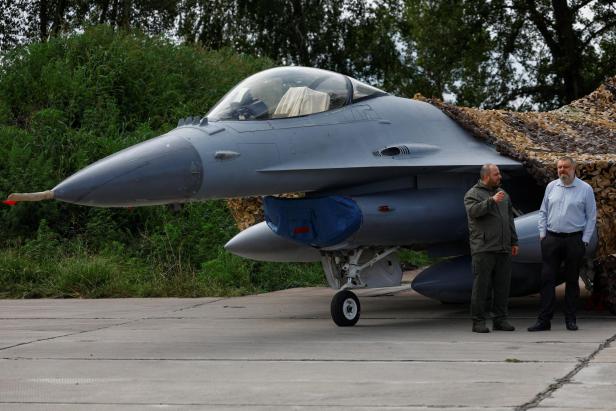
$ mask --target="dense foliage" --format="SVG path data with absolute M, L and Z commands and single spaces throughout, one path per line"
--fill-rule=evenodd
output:
M 0 194 L 4 199 L 9 192 L 46 190 L 79 169 L 122 148 L 163 133 L 173 128 L 179 117 L 204 113 L 233 85 L 250 74 L 271 66 L 272 60 L 239 55 L 229 50 L 206 51 L 197 46 L 175 45 L 166 40 L 135 33 L 117 33 L 107 26 L 87 29 L 84 34 L 53 38 L 44 43 L 35 43 L 3 55 L 0 77 Z M 265 264 L 242 260 L 223 252 L 222 245 L 237 232 L 224 202 L 190 203 L 177 212 L 162 206 L 128 209 L 100 209 L 75 206 L 58 202 L 29 203 L 0 209 L 0 296 L 53 296 L 198 295 L 253 292 L 322 282 L 322 274 L 318 266 Z
M 414 52 L 408 58 L 408 65 L 414 64 L 418 69 L 414 78 L 405 85 L 408 91 L 419 90 L 425 95 L 439 97 L 444 93 L 450 93 L 457 97 L 458 104 L 491 108 L 542 109 L 553 109 L 587 95 L 608 78 L 616 74 L 616 63 L 614 52 L 616 45 L 616 2 L 601 0 L 493 0 L 489 1 L 461 0 L 452 1 L 406 0 L 400 33 Z
M 552 109 L 588 93 L 616 71 L 616 3 L 608 0 L 373 0 L 0 0 L 0 197 L 14 191 L 45 190 L 94 160 L 171 129 L 179 117 L 202 114 L 237 81 L 263 68 L 281 64 L 295 64 L 325 68 L 348 74 L 405 97 L 419 93 L 481 108 Z M 319 267 L 260 264 L 237 259 L 222 252 L 221 245 L 236 232 L 224 203 L 190 204 L 177 212 L 161 207 L 126 210 L 87 209 L 53 202 L 0 209 L 0 295 L 200 295 L 217 292 L 248 292 L 322 281 Z
M 447 0 L 176 0 L 0 0 L 0 49 L 31 41 L 45 41 L 52 37 L 82 29 L 89 25 L 105 23 L 118 30 L 138 29 L 150 34 L 164 35 L 186 44 L 198 44 L 209 49 L 230 48 L 238 52 L 271 58 L 278 64 L 297 64 L 334 70 L 362 79 L 402 96 L 412 96 L 416 93 L 452 100 L 459 104 L 488 108 L 551 109 L 586 95 L 608 77 L 616 75 L 616 2 L 609 0 Z

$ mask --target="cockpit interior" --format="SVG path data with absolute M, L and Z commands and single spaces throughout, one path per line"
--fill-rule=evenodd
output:
M 219 101 L 207 115 L 209 121 L 220 121 L 265 120 L 298 117 L 337 109 L 352 103 L 370 98 L 387 95 L 384 91 L 337 73 L 319 69 L 303 67 L 278 67 L 258 73 L 241 82 Z

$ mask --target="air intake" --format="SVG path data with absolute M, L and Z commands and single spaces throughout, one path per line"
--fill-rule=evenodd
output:
M 416 143 L 411 144 L 399 144 L 390 146 L 374 151 L 373 154 L 378 157 L 400 157 L 415 156 L 422 155 L 437 151 L 440 149 L 436 146 L 426 144 Z
M 399 145 L 397 146 L 393 146 L 382 149 L 375 152 L 376 157 L 377 156 L 390 156 L 388 157 L 403 155 L 409 155 L 410 153 L 410 148 L 405 145 Z

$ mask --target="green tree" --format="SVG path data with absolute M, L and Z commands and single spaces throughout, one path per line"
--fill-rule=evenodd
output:
M 419 1 L 406 1 L 402 22 L 400 23 L 401 36 L 407 47 L 405 55 L 406 66 L 414 68 L 411 76 L 401 85 L 403 94 L 412 95 L 417 91 L 427 96 L 441 97 L 449 93 L 456 95 L 458 104 L 478 105 L 486 99 L 489 93 L 484 87 L 491 68 L 485 63 L 489 60 L 491 51 L 495 45 L 491 38 L 485 22 L 490 13 L 487 3 L 472 1 Z
M 394 36 L 396 22 L 393 11 L 396 2 L 368 5 L 363 0 L 186 0 L 180 5 L 178 35 L 185 41 L 198 43 L 207 48 L 217 49 L 223 47 L 230 47 L 239 52 L 269 57 L 281 65 L 302 65 L 328 69 L 370 80 L 380 85 L 394 85 L 393 73 L 403 71 Z
M 445 93 L 452 93 L 460 104 L 502 108 L 512 106 L 524 109 L 538 106 L 544 110 L 565 104 L 590 92 L 606 77 L 616 74 L 616 68 L 612 51 L 616 41 L 616 6 L 613 1 L 595 0 L 495 0 L 486 3 L 469 0 L 436 1 L 430 0 L 406 0 L 400 31 L 407 49 L 406 64 L 418 68 L 405 88 L 407 94 L 418 91 L 428 95 L 441 96 Z
M 115 33 L 108 25 L 87 29 L 84 34 L 65 37 L 55 37 L 44 43 L 35 43 L 4 54 L 0 72 L 0 162 L 0 191 L 5 196 L 11 192 L 49 189 L 66 177 L 98 159 L 143 140 L 163 133 L 174 127 L 178 119 L 190 115 L 204 115 L 213 104 L 237 82 L 255 72 L 271 67 L 271 60 L 238 55 L 229 50 L 206 51 L 199 47 L 175 45 L 165 39 L 149 37 L 139 33 Z M 2 241 L 17 237 L 28 237 L 37 229 L 40 218 L 46 216 L 50 227 L 66 238 L 88 234 L 91 217 L 103 213 L 56 202 L 50 202 L 10 208 L 0 207 L 0 231 L 7 236 Z M 113 210 L 117 225 L 103 223 L 90 228 L 107 227 L 108 235 L 101 237 L 105 229 L 95 231 L 101 240 L 112 239 L 124 229 L 135 235 L 146 225 L 150 233 L 154 231 L 146 221 L 153 220 L 160 227 L 161 223 L 154 211 L 141 210 L 130 213 Z
M 2 13 L 0 17 L 0 50 L 6 50 L 21 44 L 36 41 L 46 41 L 51 37 L 63 34 L 70 34 L 84 29 L 89 26 L 100 24 L 106 24 L 116 29 L 127 30 L 136 29 L 149 34 L 157 34 L 170 33 L 174 30 L 180 2 L 173 0 L 93 0 L 89 1 L 81 0 L 0 0 L 0 9 Z
M 206 50 L 197 45 L 180 45 L 159 37 L 151 37 L 136 31 L 115 30 L 108 25 L 87 28 L 82 34 L 52 36 L 45 42 L 35 42 L 3 54 L 0 69 L 0 170 L 0 196 L 4 198 L 11 192 L 49 189 L 72 173 L 105 156 L 138 142 L 164 133 L 174 127 L 179 117 L 202 115 L 230 88 L 242 79 L 273 64 L 272 60 L 237 54 L 230 49 Z M 0 208 L 0 296 L 194 296 L 251 292 L 322 282 L 322 274 L 316 266 L 263 264 L 246 261 L 224 252 L 222 245 L 238 231 L 224 201 L 185 204 L 178 212 L 162 206 L 131 209 L 107 209 L 83 207 L 51 201 Z
M 430 96 L 454 98 L 458 104 L 499 108 L 553 108 L 585 95 L 607 77 L 616 73 L 616 2 L 609 0 L 493 0 L 483 2 L 474 0 L 377 0 L 369 2 L 361 0 L 0 0 L 0 48 L 6 49 L 25 42 L 40 40 L 85 29 L 90 25 L 104 23 L 116 30 L 138 29 L 146 33 L 166 36 L 213 50 L 229 48 L 241 53 L 267 57 L 282 65 L 303 65 L 330 69 L 359 78 L 398 94 L 411 96 L 417 92 Z
M 507 99 L 521 95 L 533 95 L 536 101 L 546 107 L 565 104 L 589 93 L 606 77 L 616 74 L 616 66 L 605 60 L 605 49 L 613 46 L 616 40 L 616 4 L 612 1 L 597 0 L 593 1 L 583 0 L 572 1 L 560 0 L 517 0 L 512 3 L 511 10 L 517 14 L 516 25 L 520 26 L 520 37 L 523 41 L 528 38 L 542 43 L 543 49 L 535 60 L 536 68 L 532 73 L 535 82 L 511 92 Z M 530 43 L 525 44 L 517 43 L 520 49 L 528 48 Z M 524 67 L 531 73 L 530 62 L 525 62 Z
M 7 50 L 13 47 L 17 44 L 19 44 L 22 31 L 18 23 L 21 19 L 21 10 L 20 6 L 17 2 L 10 0 L 0 0 L 0 10 L 2 10 L 0 17 L 0 51 Z

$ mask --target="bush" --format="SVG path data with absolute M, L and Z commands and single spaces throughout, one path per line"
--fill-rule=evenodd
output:
M 122 33 L 105 26 L 88 28 L 83 34 L 55 38 L 12 51 L 1 56 L 0 77 L 0 197 L 10 193 L 47 190 L 86 165 L 126 147 L 169 131 L 181 117 L 203 114 L 235 84 L 252 73 L 271 67 L 273 63 L 267 59 L 236 54 L 230 50 L 210 51 L 194 46 L 176 45 L 165 39 L 146 36 L 138 32 Z M 253 292 L 311 283 L 316 279 L 312 268 L 308 269 L 306 280 L 302 279 L 303 265 L 265 265 L 239 259 L 224 252 L 222 245 L 238 231 L 223 201 L 186 204 L 177 214 L 162 206 L 133 209 L 103 209 L 82 207 L 58 202 L 40 202 L 0 208 L 0 263 L 0 296 L 23 297 L 51 296 L 92 297 L 117 296 L 191 296 Z

